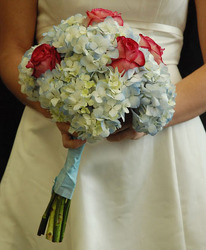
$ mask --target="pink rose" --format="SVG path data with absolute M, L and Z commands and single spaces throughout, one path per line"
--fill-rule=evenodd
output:
M 26 66 L 28 68 L 33 68 L 33 73 L 32 75 L 37 78 L 42 74 L 46 72 L 49 68 L 51 70 L 55 68 L 55 66 L 57 63 L 59 64 L 61 60 L 61 58 L 59 54 L 54 47 L 47 44 L 43 44 L 35 48 L 33 52 L 30 60 Z
M 150 53 L 154 56 L 154 59 L 159 65 L 162 61 L 163 63 L 162 56 L 164 49 L 163 49 L 149 37 L 147 36 L 143 36 L 141 33 L 140 35 L 141 39 L 139 44 L 140 46 L 140 47 L 148 49 Z
M 118 70 L 120 73 L 136 67 L 140 67 L 144 65 L 145 63 L 145 58 L 143 52 L 142 53 L 139 49 L 139 46 L 137 42 L 130 38 L 127 38 L 123 36 L 119 36 L 121 37 L 117 37 L 117 47 L 119 51 L 119 58 L 117 59 L 112 59 L 112 63 L 110 65 L 114 68 L 118 67 Z
M 104 21 L 106 17 L 110 16 L 111 17 L 116 21 L 117 21 L 120 26 L 123 26 L 123 20 L 121 16 L 122 15 L 117 12 L 113 12 L 109 10 L 100 8 L 95 8 L 97 9 L 92 9 L 91 11 L 87 11 L 87 15 L 89 19 L 89 21 L 88 26 L 93 24 L 93 22 L 98 23 L 102 22 Z

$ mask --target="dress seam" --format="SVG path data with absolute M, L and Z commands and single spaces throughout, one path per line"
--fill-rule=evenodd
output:
M 175 150 L 174 141 L 172 140 L 174 140 L 173 136 L 171 136 L 171 140 L 173 151 L 170 153 L 173 153 L 173 155 L 175 166 L 174 171 L 175 169 L 175 174 L 177 185 L 178 193 L 179 205 L 181 213 L 181 218 L 183 231 L 184 245 L 185 250 L 187 250 L 186 244 L 185 229 L 184 222 L 182 214 L 182 210 L 181 197 L 179 189 L 179 184 L 177 170 L 176 165 L 177 167 L 176 160 L 176 153 L 174 152 Z

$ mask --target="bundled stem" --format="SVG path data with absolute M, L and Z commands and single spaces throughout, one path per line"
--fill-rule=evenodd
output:
M 57 199 L 57 203 L 55 215 L 54 220 L 54 227 L 53 225 L 54 233 L 53 242 L 59 242 L 60 240 L 61 229 L 63 217 L 64 207 L 64 199 L 61 198 L 63 197 L 58 196 Z
M 50 200 L 45 212 L 44 213 L 42 217 L 42 218 L 38 231 L 37 235 L 39 236 L 44 235 L 46 228 L 47 224 L 50 214 L 51 209 L 56 197 L 56 194 L 53 192 Z
M 53 236 L 54 220 L 55 214 L 57 203 L 56 199 L 55 199 L 52 205 L 51 211 L 50 212 L 49 221 L 46 234 L 46 239 L 50 240 L 51 241 L 53 240 Z
M 62 225 L 61 230 L 60 242 L 62 242 L 66 226 L 68 216 L 69 212 L 70 205 L 71 201 L 70 199 L 67 199 L 65 202 L 63 217 Z
M 61 242 L 63 239 L 67 221 L 70 206 L 71 200 L 65 198 L 55 193 L 52 193 L 52 195 L 46 210 L 43 215 L 42 218 L 38 231 L 37 235 L 44 235 L 45 233 L 46 228 L 47 226 L 46 239 L 47 239 L 53 242 Z

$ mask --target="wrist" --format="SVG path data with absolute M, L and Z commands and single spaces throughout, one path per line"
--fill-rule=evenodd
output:
M 30 107 L 40 113 L 46 118 L 47 118 L 51 119 L 51 115 L 49 110 L 47 109 L 42 108 L 39 102 L 35 102 L 29 101 L 26 105 Z

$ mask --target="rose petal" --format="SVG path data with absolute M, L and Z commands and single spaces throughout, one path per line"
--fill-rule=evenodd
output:
M 151 51 L 151 53 L 154 57 L 154 60 L 158 63 L 156 64 L 161 64 L 159 63 L 163 62 L 162 57 L 158 54 L 153 51 Z
M 119 53 L 119 58 L 126 58 L 126 56 L 125 47 L 123 42 L 125 37 L 117 37 L 117 46 Z
M 124 23 L 122 17 L 121 16 L 117 16 L 112 18 L 121 26 L 123 26 Z
M 145 60 L 144 55 L 139 49 L 139 46 L 137 42 L 130 38 L 127 38 L 123 36 L 119 36 L 121 37 L 117 37 L 117 42 L 118 46 L 117 47 L 119 51 L 119 58 L 117 59 L 124 58 L 128 61 L 137 63 L 138 66 L 142 66 L 145 64 Z
M 160 48 L 162 47 L 158 45 L 154 40 L 147 36 L 142 36 L 144 35 L 140 34 L 141 39 L 139 44 L 140 46 L 140 47 L 148 49 L 153 56 L 154 56 L 154 59 L 159 65 L 162 61 L 163 63 L 162 56 L 164 49 Z
M 146 37 L 141 34 L 140 35 L 141 39 L 140 38 L 139 46 L 143 48 L 150 49 L 151 47 L 149 43 L 145 38 Z
M 122 15 L 117 12 L 113 12 L 109 10 L 101 8 L 98 8 L 94 9 L 90 10 L 92 11 L 88 11 L 86 12 L 89 19 L 89 21 L 88 26 L 93 24 L 93 22 L 100 23 L 98 22 L 103 22 L 105 18 L 109 16 L 113 18 L 116 22 L 117 21 L 120 26 L 123 26 L 123 21 L 121 16 Z
M 48 44 L 42 44 L 35 48 L 33 52 L 30 60 L 26 66 L 28 68 L 34 68 L 33 73 L 32 75 L 37 78 L 42 74 L 48 70 L 50 69 L 51 70 L 55 68 L 56 64 L 61 62 L 61 58 L 59 53 L 57 52 L 55 47 L 51 46 Z
M 26 66 L 26 68 L 34 68 L 34 66 L 32 62 L 30 61 L 29 61 Z
M 135 60 L 134 59 L 135 64 L 136 62 L 139 67 L 140 67 L 144 66 L 145 62 L 145 57 L 142 51 L 138 51 L 138 54 Z
M 48 60 L 43 61 L 40 63 L 39 64 L 34 71 L 33 76 L 37 78 L 43 73 L 47 71 L 49 69 L 52 70 L 53 68 L 51 69 L 50 64 L 50 58 L 46 59 Z
M 118 60 L 114 60 L 110 65 L 115 69 L 117 67 L 119 72 L 122 73 L 124 71 L 126 72 L 127 70 L 132 69 L 136 67 L 138 67 L 138 65 L 136 63 L 128 61 L 129 60 L 123 59 L 116 59 Z

